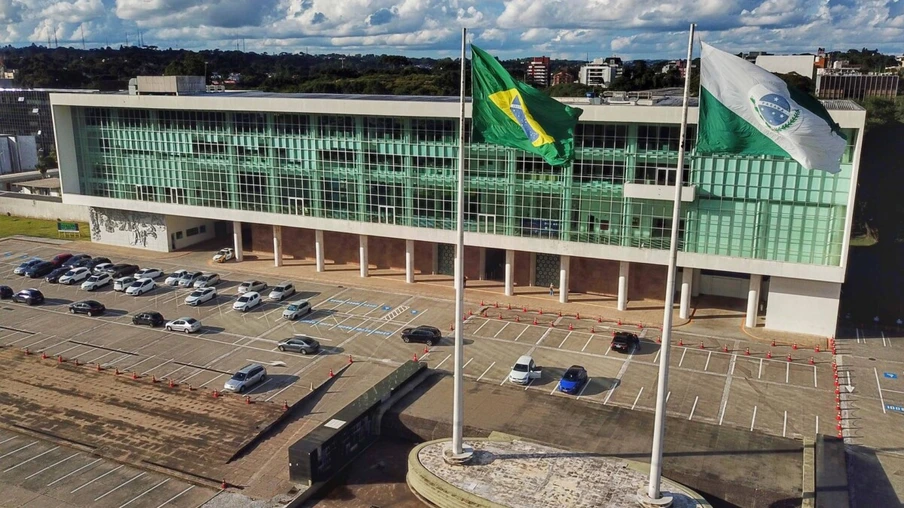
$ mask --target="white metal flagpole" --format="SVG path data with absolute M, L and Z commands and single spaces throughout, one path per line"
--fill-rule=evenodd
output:
M 673 207 L 670 242 L 669 260 L 664 309 L 657 395 L 650 472 L 650 480 L 647 495 L 652 500 L 656 500 L 665 505 L 669 504 L 670 499 L 663 499 L 660 493 L 666 412 L 666 398 L 668 390 L 669 358 L 673 315 L 674 289 L 677 267 L 678 237 L 683 179 L 689 95 L 692 70 L 692 55 L 694 35 L 696 25 L 691 23 L 688 44 L 679 147 L 675 184 L 675 197 Z

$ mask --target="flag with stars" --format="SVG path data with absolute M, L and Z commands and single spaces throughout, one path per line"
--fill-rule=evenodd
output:
M 764 69 L 735 56 L 703 43 L 701 62 L 701 81 L 698 140 L 695 153 L 703 155 L 716 154 L 768 155 L 792 158 L 807 170 L 822 170 L 837 174 L 841 170 L 840 161 L 846 147 L 846 138 L 823 105 L 815 98 L 786 84 L 781 78 Z

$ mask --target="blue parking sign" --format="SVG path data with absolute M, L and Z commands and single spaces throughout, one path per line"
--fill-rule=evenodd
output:
M 884 377 L 886 378 L 893 379 L 897 379 L 897 374 L 889 372 L 884 372 Z
M 886 404 L 886 409 L 889 410 L 901 413 L 904 413 L 904 406 L 888 404 Z

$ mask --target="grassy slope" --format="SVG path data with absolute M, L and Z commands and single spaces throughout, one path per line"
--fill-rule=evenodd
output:
M 50 220 L 33 219 L 11 216 L 4 216 L 0 215 L 0 238 L 16 235 L 21 235 L 46 238 L 63 238 L 75 240 L 90 240 L 89 228 L 87 223 L 79 223 L 80 236 L 68 235 L 62 237 L 58 234 L 57 229 L 56 221 Z

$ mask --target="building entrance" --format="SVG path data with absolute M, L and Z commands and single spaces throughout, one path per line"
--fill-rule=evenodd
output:
M 493 249 L 487 248 L 485 252 L 485 265 L 484 267 L 486 280 L 504 281 L 505 273 L 505 250 L 501 249 Z

